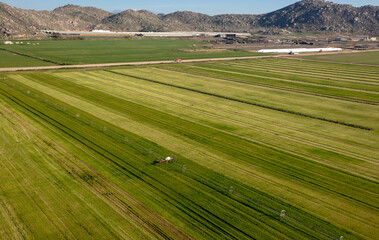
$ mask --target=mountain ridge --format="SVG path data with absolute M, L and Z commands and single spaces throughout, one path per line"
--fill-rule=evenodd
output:
M 322 0 L 302 0 L 281 9 L 265 14 L 222 14 L 212 16 L 205 14 L 188 11 L 179 11 L 167 14 L 156 14 L 146 10 L 133 10 L 129 9 L 118 13 L 113 13 L 92 7 L 84 7 L 71 4 L 56 8 L 52 11 L 40 11 L 20 9 L 0 2 L 0 36 L 5 37 L 28 35 L 40 35 L 42 30 L 50 29 L 55 30 L 87 31 L 91 29 L 105 29 L 115 31 L 209 31 L 250 32 L 256 29 L 283 29 L 300 32 L 320 32 L 325 31 L 330 33 L 349 34 L 360 34 L 379 35 L 379 6 L 366 5 L 358 8 L 347 4 L 339 4 Z

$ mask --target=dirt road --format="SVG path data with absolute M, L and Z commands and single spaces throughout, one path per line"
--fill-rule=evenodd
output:
M 135 62 L 113 63 L 92 64 L 72 65 L 43 66 L 33 67 L 20 67 L 4 68 L 0 68 L 0 72 L 24 71 L 33 70 L 50 70 L 61 69 L 84 68 L 97 68 L 106 67 L 123 66 L 140 65 L 161 64 L 174 63 L 175 61 L 170 60 L 168 61 L 157 61 Z M 239 60 L 248 59 L 252 59 L 265 58 L 274 57 L 271 55 L 267 55 L 269 56 L 261 56 L 241 57 L 219 58 L 198 59 L 182 60 L 183 63 L 190 62 L 197 62 L 216 61 Z

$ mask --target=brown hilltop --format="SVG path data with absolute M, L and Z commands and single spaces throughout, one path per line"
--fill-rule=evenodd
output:
M 379 6 L 365 6 L 357 8 L 350 5 L 338 4 L 321 0 L 303 0 L 282 9 L 263 15 L 259 20 L 259 25 L 263 27 L 267 27 L 288 28 L 303 31 L 329 31 L 339 33 L 364 33 L 368 34 L 372 33 L 377 34 L 379 33 Z
M 53 10 L 52 13 L 57 14 L 66 15 L 75 19 L 84 21 L 92 24 L 96 23 L 100 23 L 103 19 L 112 15 L 112 13 L 96 8 L 92 7 L 83 7 L 69 4 L 62 7 L 59 7 Z
M 37 34 L 41 34 L 41 30 L 47 29 L 68 30 L 82 30 L 89 29 L 99 22 L 105 17 L 112 14 L 99 9 L 88 7 L 82 7 L 73 5 L 69 5 L 58 8 L 52 11 L 43 11 L 25 10 L 13 7 L 4 3 L 0 3 L 0 29 L 2 35 L 16 35 L 25 34 L 30 35 Z
M 151 12 L 144 10 L 137 11 L 129 9 L 125 11 L 112 15 L 102 20 L 101 24 L 95 28 L 104 28 L 117 31 L 159 31 L 163 30 L 164 25 L 162 21 L 160 16 Z

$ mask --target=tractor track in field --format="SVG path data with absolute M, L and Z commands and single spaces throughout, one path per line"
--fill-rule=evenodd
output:
M 17 213 L 10 203 L 8 203 L 4 197 L 5 195 L 1 185 L 0 186 L 0 217 L 1 215 L 3 220 L 7 221 L 10 226 L 10 230 L 14 235 L 12 236 L 16 235 L 15 239 L 29 239 L 27 232 L 27 231 L 19 218 L 18 219 Z M 1 210 L 3 210 L 3 215 Z M 4 235 L 1 237 L 5 237 Z
M 62 166 L 68 171 L 74 174 L 82 181 L 80 173 L 90 173 L 95 176 L 93 184 L 89 184 L 87 185 L 90 191 L 91 191 L 101 198 L 113 204 L 108 205 L 127 218 L 131 218 L 131 215 L 135 215 L 133 221 L 143 227 L 145 231 L 151 234 L 156 238 L 163 236 L 163 239 L 173 239 L 166 236 L 165 232 L 170 229 L 170 233 L 175 233 L 175 238 L 186 239 L 190 239 L 166 221 L 160 218 L 158 215 L 154 214 L 143 206 L 135 199 L 101 174 L 86 163 L 73 156 L 68 157 L 67 154 L 61 153 L 66 151 L 62 147 L 55 144 L 54 150 L 62 154 L 62 159 L 57 157 Z M 51 151 L 51 147 L 44 150 L 47 152 Z M 163 226 L 165 231 L 163 231 L 159 226 Z M 40 142 L 45 142 L 42 138 Z M 157 220 L 155 222 L 151 220 Z M 106 194 L 111 193 L 113 194 Z
M 44 216 L 48 222 L 58 230 L 65 239 L 77 239 L 72 231 L 68 228 L 59 215 L 55 213 L 48 201 L 39 193 L 30 181 L 26 178 L 24 178 L 25 174 L 24 175 L 20 167 L 18 167 L 19 164 L 12 160 L 14 156 L 10 157 L 6 157 L 4 154 L 0 152 L 6 160 L 7 159 L 10 166 L 6 167 L 11 174 L 16 180 L 15 175 L 22 176 L 22 183 L 18 179 L 17 182 L 23 191 L 29 198 L 38 208 Z M 9 148 L 14 150 L 13 156 L 16 152 L 18 153 L 22 153 L 24 158 L 27 154 L 23 148 L 20 148 L 20 146 L 15 145 Z M 20 143 L 19 137 L 15 136 L 17 143 Z M 9 123 L 15 125 L 11 120 L 7 119 Z M 52 219 L 55 218 L 59 221 L 56 222 Z M 11 126 L 12 131 L 14 132 L 13 126 Z M 40 205 L 43 205 L 47 208 L 42 209 L 44 208 Z M 43 203 L 39 203 L 38 199 L 39 200 Z M 64 234 L 67 233 L 68 237 Z M 13 171 L 10 171 L 12 167 Z M 31 196 L 35 195 L 36 197 Z M 43 174 L 46 175 L 46 173 Z
M 176 69 L 171 71 L 175 71 L 198 76 L 209 77 L 218 79 L 230 82 L 234 82 L 248 85 L 252 85 L 262 87 L 280 90 L 284 91 L 297 93 L 314 96 L 326 98 L 339 100 L 343 101 L 352 102 L 371 105 L 379 105 L 379 102 L 368 100 L 359 99 L 346 97 L 340 97 L 331 95 L 312 92 L 304 90 L 286 87 L 281 87 L 263 83 L 251 82 L 245 80 L 241 80 L 223 77 L 217 76 L 210 74 L 201 73 L 195 72 L 190 72 L 183 70 Z M 212 69 L 200 67 L 196 68 L 207 70 L 214 70 L 220 72 L 227 72 L 225 71 L 224 71 Z M 279 81 L 287 81 L 283 79 Z M 168 66 L 165 69 L 169 70 Z M 354 91 L 359 92 L 359 89 Z M 343 88 L 333 87 L 336 88 L 341 89 Z M 229 72 L 227 73 L 231 73 L 233 72 Z M 268 78 L 270 77 L 266 77 L 264 78 Z
M 30 200 L 40 211 L 48 222 L 54 227 L 55 227 L 58 232 L 67 240 L 72 239 L 77 239 L 73 233 L 70 230 L 63 222 L 60 217 L 56 215 L 47 202 L 35 189 L 30 182 L 26 179 L 22 178 L 23 180 L 21 184 L 21 180 L 17 180 L 19 187 L 23 192 Z M 16 177 L 16 175 L 23 176 L 23 175 L 14 164 L 12 160 L 7 157 L 2 153 L 4 160 L 5 158 L 12 168 L 6 167 L 8 171 L 14 179 L 21 179 Z M 49 206 L 46 211 L 41 205 L 43 205 L 31 195 L 34 194 L 38 196 L 40 201 L 42 201 L 45 206 Z M 60 223 L 58 224 L 52 220 L 52 216 L 51 216 L 46 212 L 51 212 L 54 217 L 58 219 Z M 2 167 L 4 168 L 4 162 Z
M 159 186 L 166 188 L 170 191 L 184 199 L 200 209 L 204 212 L 238 232 L 246 237 L 252 239 L 256 239 L 247 233 L 224 220 L 200 205 L 196 203 L 182 194 L 168 186 L 164 185 L 161 181 L 149 175 L 130 164 L 124 161 L 120 158 L 111 152 L 90 140 L 81 136 L 84 139 L 80 139 L 74 134 L 67 132 L 72 130 L 48 116 L 26 103 L 20 100 L 16 97 L 12 96 L 5 92 L 1 88 L 2 95 L 7 95 L 12 101 L 21 107 L 25 108 L 23 105 L 29 106 L 27 110 L 40 117 L 56 127 L 81 143 L 87 146 L 100 155 L 104 157 L 114 164 L 118 167 L 127 172 L 131 175 L 139 179 L 152 188 L 156 190 L 169 199 L 172 198 L 171 194 L 166 192 L 162 190 Z M 216 229 L 232 239 L 239 239 L 234 236 L 210 220 L 191 208 L 187 206 L 183 203 L 176 201 L 176 204 L 180 206 L 180 208 L 185 209 L 215 228 Z M 150 179 L 158 185 L 153 184 L 143 179 L 144 178 L 138 175 L 140 174 Z M 88 146 L 85 142 L 90 143 L 103 151 L 103 152 L 97 150 L 92 147 Z M 129 166 L 133 170 L 129 170 L 124 166 L 119 161 Z M 117 159 L 118 161 L 110 159 L 110 157 Z M 169 237 L 164 239 L 170 239 Z
M 207 92 L 200 90 L 190 88 L 173 84 L 161 82 L 159 81 L 122 73 L 117 72 L 109 70 L 103 70 L 105 71 L 133 78 L 138 79 L 145 81 L 157 83 L 163 85 L 185 90 L 189 91 L 203 94 L 219 98 L 226 99 L 231 101 L 238 102 L 258 107 L 272 110 L 285 113 L 299 116 L 317 120 L 323 121 L 336 124 L 354 128 L 369 131 L 375 130 L 372 128 L 355 124 L 347 123 L 341 121 L 324 118 L 311 115 L 280 108 L 276 107 L 269 106 L 248 101 L 231 97 L 224 96 L 219 94 Z

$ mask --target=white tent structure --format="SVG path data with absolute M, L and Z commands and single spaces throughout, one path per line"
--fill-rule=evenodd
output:
M 291 49 L 263 49 L 256 52 L 263 53 L 289 53 L 287 54 L 294 53 L 299 53 L 318 52 L 327 52 L 338 51 L 342 51 L 342 49 L 340 48 L 295 48 Z

